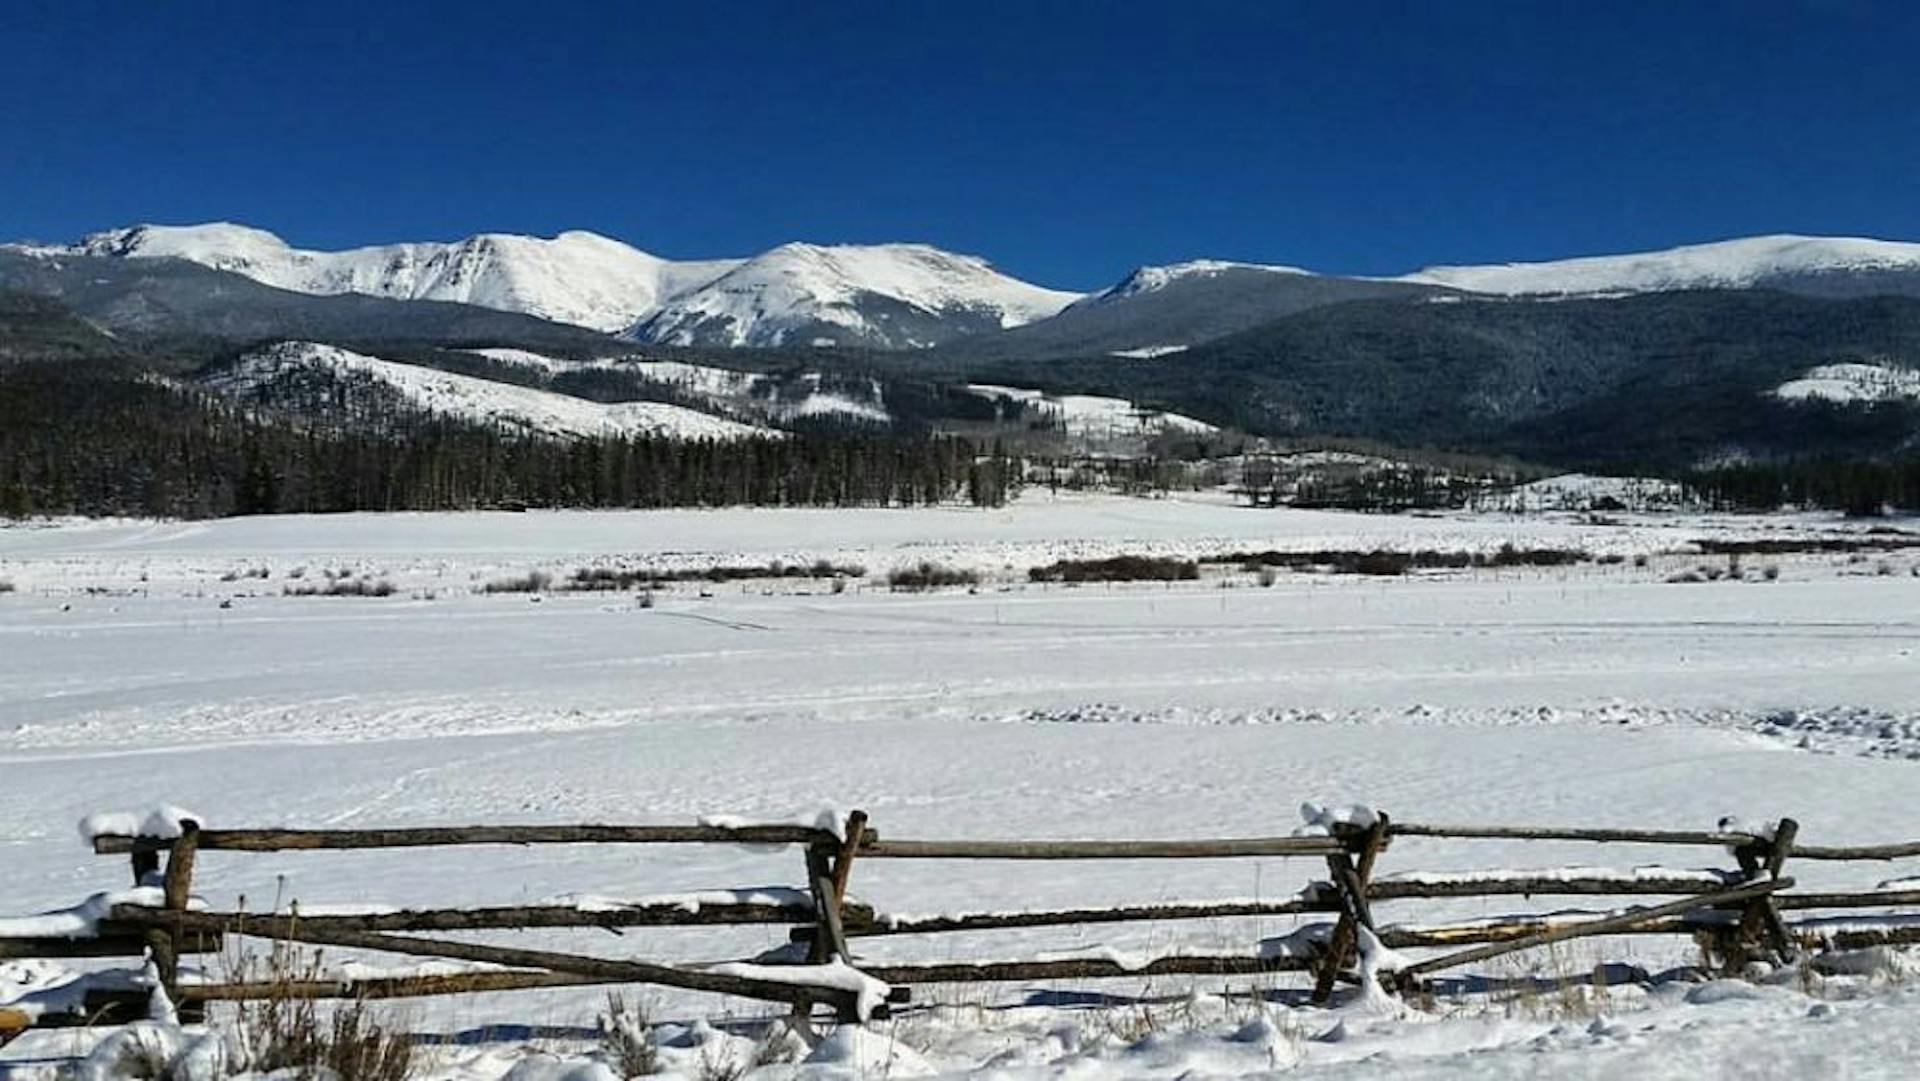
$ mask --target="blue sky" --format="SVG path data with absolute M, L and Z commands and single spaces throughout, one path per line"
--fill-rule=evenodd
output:
M 1920 240 L 1920 5 L 1848 3 L 1125 3 L 567 3 L 89 3 L 10 4 L 0 16 L 0 237 L 61 240 L 132 221 L 244 220 L 311 247 L 587 227 L 670 257 L 747 254 L 793 238 L 833 243 L 915 239 L 986 256 L 1012 273 L 1065 288 L 1102 286 L 1136 265 L 1203 256 L 1298 264 L 1339 273 L 1397 273 L 1425 263 L 1558 258 L 1781 230 Z

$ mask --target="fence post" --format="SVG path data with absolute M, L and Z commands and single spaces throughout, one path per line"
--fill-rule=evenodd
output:
M 1756 925 L 1764 932 L 1776 960 L 1783 964 L 1791 962 L 1797 954 L 1795 945 L 1780 916 L 1778 906 L 1772 895 L 1764 895 L 1749 903 L 1742 922 Z M 1758 853 L 1747 853 L 1741 859 L 1742 870 L 1751 878 L 1764 871 L 1769 878 L 1778 879 L 1797 836 L 1798 822 L 1791 818 L 1782 818 L 1777 825 L 1773 839 L 1766 847 L 1764 868 L 1758 864 Z
M 1366 892 L 1376 859 L 1387 838 L 1389 823 L 1388 815 L 1380 813 L 1371 827 L 1361 832 L 1348 831 L 1344 838 L 1350 851 L 1326 857 L 1334 888 L 1341 902 L 1341 913 L 1332 931 L 1317 973 L 1311 1002 L 1323 1005 L 1330 999 L 1334 985 L 1357 939 L 1357 927 L 1365 927 L 1370 933 L 1374 927 Z M 1355 851 L 1359 854 L 1357 868 L 1354 859 Z
M 186 913 L 190 901 L 191 885 L 198 845 L 199 824 L 192 820 L 184 820 L 181 825 L 181 833 L 170 849 L 163 880 L 163 906 L 165 911 L 176 916 Z M 179 1005 L 179 960 L 184 950 L 185 931 L 177 919 L 172 926 L 150 932 L 148 938 L 161 984 L 169 998 Z M 183 1020 L 197 1020 L 183 1016 Z
M 144 885 L 148 877 L 159 872 L 160 866 L 159 856 L 156 848 L 139 846 L 137 837 L 136 842 L 130 849 L 130 859 L 133 882 L 135 888 Z

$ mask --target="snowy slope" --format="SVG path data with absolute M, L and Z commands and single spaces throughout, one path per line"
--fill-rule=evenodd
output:
M 557 393 L 388 361 L 325 345 L 295 342 L 267 347 L 209 378 L 206 385 L 222 393 L 243 396 L 291 372 L 309 369 L 366 375 L 396 391 L 418 407 L 435 414 L 559 435 L 639 435 L 689 439 L 731 439 L 771 436 L 774 432 L 675 405 L 651 402 L 598 403 Z
M 1148 409 L 1126 399 L 1087 395 L 1053 395 L 1038 390 L 989 384 L 970 384 L 967 389 L 980 397 L 1016 402 L 1060 425 L 1069 435 L 1087 437 L 1152 435 L 1167 431 L 1201 434 L 1218 432 L 1218 427 L 1181 414 Z
M 806 372 L 790 378 L 776 378 L 769 375 L 673 361 L 614 361 L 623 370 L 635 371 L 649 379 L 676 387 L 683 393 L 706 400 L 718 410 L 733 415 L 781 420 L 833 416 L 876 423 L 891 421 L 878 380 L 866 380 L 857 393 L 828 387 L 821 372 Z
M 827 247 L 794 242 L 757 256 L 700 288 L 674 299 L 635 331 L 637 337 L 669 344 L 747 345 L 864 344 L 901 348 L 931 345 L 952 335 L 957 325 L 973 331 L 1017 327 L 1052 315 L 1079 298 L 1079 294 L 1041 288 L 1001 274 L 982 259 L 917 244 Z
M 571 231 L 550 239 L 502 234 L 483 234 L 452 243 L 404 243 L 331 252 L 295 249 L 270 232 L 228 223 L 176 227 L 144 225 L 92 235 L 79 246 L 87 254 L 126 257 L 178 257 L 242 275 L 287 290 L 312 294 L 362 293 L 392 298 L 452 301 L 518 312 L 606 331 L 624 328 L 657 308 L 668 297 L 717 277 L 735 265 L 734 261 L 671 262 L 591 232 Z
M 1796 236 L 1780 234 L 1679 247 L 1664 251 L 1541 262 L 1475 266 L 1431 266 L 1398 280 L 1500 295 L 1631 293 L 1697 288 L 1745 288 L 1778 278 L 1848 272 L 1920 270 L 1920 244 L 1853 238 Z
M 1856 402 L 1860 403 L 1906 401 L 1920 401 L 1920 370 L 1882 365 L 1855 363 L 1840 363 L 1814 367 L 1799 378 L 1785 383 L 1774 389 L 1773 394 L 1778 398 L 1797 401 L 1818 400 L 1843 403 Z
M 496 361 L 553 373 L 591 368 L 629 372 L 675 389 L 683 397 L 695 399 L 716 413 L 750 421 L 787 421 L 801 418 L 834 417 L 881 424 L 892 421 L 879 380 L 846 377 L 831 385 L 823 373 L 815 371 L 775 374 L 752 372 L 677 361 L 649 360 L 640 355 L 577 362 L 515 348 L 483 348 L 469 351 Z

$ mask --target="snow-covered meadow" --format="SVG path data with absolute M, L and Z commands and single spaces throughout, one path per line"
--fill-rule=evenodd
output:
M 1699 540 L 1860 536 L 1869 526 L 1828 516 L 1540 515 L 1369 516 L 1234 508 L 1221 502 L 1037 496 L 1003 509 L 474 514 L 256 518 L 204 523 L 74 522 L 0 529 L 0 854 L 0 913 L 37 913 L 125 883 L 125 863 L 90 855 L 73 830 L 84 814 L 179 803 L 217 826 L 361 826 L 528 822 L 686 823 L 717 812 L 769 819 L 862 807 L 884 838 L 1160 838 L 1283 834 L 1299 826 L 1301 801 L 1369 803 L 1403 820 L 1708 828 L 1722 817 L 1797 818 L 1808 843 L 1920 839 L 1920 549 L 1745 557 L 1735 576 Z M 1573 1012 L 1549 997 L 1474 996 L 1411 1016 L 1366 1001 L 1333 1010 L 1219 995 L 1222 979 L 940 988 L 876 1031 L 903 1054 L 890 1070 L 1097 1078 L 1288 1072 L 1289 1076 L 1601 1076 L 1700 1076 L 1731 1055 L 1753 1055 L 1738 1076 L 1904 1076 L 1920 1006 L 1895 957 L 1865 976 L 1615 988 L 1603 1005 Z M 426 905 L 633 897 L 801 882 L 797 850 L 571 847 L 203 856 L 196 885 L 211 906 Z M 864 864 L 852 892 L 888 914 L 1290 895 L 1325 872 L 1315 859 L 1159 864 Z M 1197 583 L 1030 585 L 1026 570 L 1062 558 L 1335 549 L 1496 550 L 1502 545 L 1580 549 L 1606 562 L 1366 576 L 1207 569 Z M 601 993 L 575 988 L 405 1006 L 423 1032 L 522 1026 L 440 1051 L 437 1069 L 452 1077 L 555 1076 L 584 1062 Z M 1295 925 L 1272 917 L 860 940 L 855 950 L 873 961 L 1251 950 Z M 1406 840 L 1382 859 L 1381 874 L 1574 864 L 1724 866 L 1717 852 Z M 776 928 L 522 932 L 514 942 L 650 959 L 710 961 L 748 956 L 785 939 Z M 851 585 L 806 578 L 672 584 L 652 596 L 558 590 L 575 569 L 680 569 L 823 561 L 865 568 Z M 1560 976 L 1605 959 L 1661 970 L 1693 959 L 1683 940 L 1607 939 L 1542 962 Z M 979 587 L 891 594 L 886 573 L 925 561 L 976 571 Z M 673 1022 L 763 1016 L 764 1006 L 659 993 L 655 1015 Z M 1486 916 L 1530 907 L 1515 897 L 1381 908 L 1382 921 Z M 1801 885 L 1869 887 L 1913 869 L 1801 864 Z M 28 1037 L 6 1050 L 26 1077 L 75 1045 L 67 1035 Z M 858 1075 L 865 1049 L 846 1036 L 794 1071 Z M 388 596 L 297 595 L 329 581 L 386 582 Z M 0 984 L 60 979 L 43 963 L 15 962 Z M 557 588 L 535 593 L 486 591 L 538 571 Z M 687 1046 L 732 1046 L 699 1026 L 679 1035 Z M 1300 977 L 1268 977 L 1235 987 L 1298 988 Z M 1093 989 L 1135 997 L 1119 1005 L 1074 994 Z

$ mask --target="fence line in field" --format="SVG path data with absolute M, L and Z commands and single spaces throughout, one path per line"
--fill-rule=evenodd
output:
M 1784 818 L 1768 833 L 1604 827 L 1434 825 L 1398 822 L 1383 814 L 1302 836 L 1157 840 L 929 840 L 884 838 L 856 811 L 841 830 L 795 825 L 635 825 L 472 826 L 350 830 L 202 829 L 188 821 L 176 838 L 105 835 L 93 839 L 95 853 L 131 857 L 136 884 L 160 882 L 161 905 L 116 904 L 91 938 L 0 937 L 0 956 L 106 957 L 151 954 L 163 986 L 183 1005 L 270 997 L 377 998 L 620 983 L 650 984 L 778 1002 L 806 1015 L 817 1004 L 853 1020 L 882 1015 L 919 984 L 1138 978 L 1166 975 L 1248 976 L 1300 971 L 1313 976 L 1312 1000 L 1326 1002 L 1338 982 L 1360 979 L 1361 951 L 1371 938 L 1389 950 L 1437 950 L 1385 977 L 1395 991 L 1413 991 L 1435 974 L 1554 943 L 1607 935 L 1684 934 L 1699 937 L 1722 967 L 1733 969 L 1758 956 L 1788 962 L 1803 950 L 1920 942 L 1920 912 L 1786 920 L 1781 913 L 1920 906 L 1920 889 L 1795 893 L 1784 868 L 1789 859 L 1876 863 L 1920 855 L 1920 842 L 1842 846 L 1799 845 L 1797 822 Z M 535 844 L 741 844 L 802 847 L 805 881 L 798 889 L 699 895 L 699 904 L 662 900 L 594 909 L 563 905 L 448 907 L 362 914 L 270 915 L 198 910 L 189 901 L 199 851 L 270 852 Z M 1313 857 L 1327 870 L 1286 901 L 1191 901 L 893 918 L 847 896 L 858 860 L 969 861 L 1204 860 Z M 1216 955 L 1177 952 L 1141 961 L 1096 957 L 864 964 L 854 958 L 849 941 L 1008 929 L 1315 913 L 1333 917 L 1262 952 Z M 528 929 L 770 925 L 789 925 L 806 963 L 667 964 L 427 937 L 419 933 Z M 1730 852 L 1737 866 L 1723 870 L 1564 868 L 1556 870 L 1375 875 L 1396 840 L 1489 840 L 1715 848 Z M 219 951 L 235 937 L 495 964 L 500 970 L 374 979 L 311 978 L 219 983 L 181 981 L 180 958 Z M 1677 897 L 1664 903 L 1586 912 L 1509 915 L 1444 925 L 1380 925 L 1372 915 L 1375 903 L 1516 896 Z

